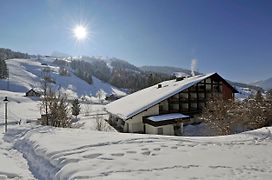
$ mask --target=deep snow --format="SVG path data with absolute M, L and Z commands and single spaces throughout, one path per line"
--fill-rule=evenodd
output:
M 9 142 L 14 143 L 14 147 L 23 153 L 28 161 L 31 170 L 36 178 L 41 179 L 155 179 L 263 179 L 272 179 L 272 154 L 271 150 L 272 144 L 271 128 L 264 128 L 257 130 L 235 135 L 216 137 L 176 137 L 153 135 L 127 134 L 114 132 L 101 132 L 78 129 L 67 129 L 47 127 L 37 127 L 24 126 L 20 127 L 12 127 L 5 139 Z

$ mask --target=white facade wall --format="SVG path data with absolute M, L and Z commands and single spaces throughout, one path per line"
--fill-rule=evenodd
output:
M 145 124 L 146 132 L 146 134 L 158 134 L 158 130 L 159 128 L 163 128 L 163 135 L 174 135 L 174 128 L 173 124 L 167 125 L 156 127 L 153 126 L 148 124 Z
M 143 116 L 158 115 L 159 113 L 159 106 L 158 104 L 154 106 L 133 117 L 130 119 L 126 120 L 126 122 L 124 126 L 124 132 L 142 132 L 144 131 Z

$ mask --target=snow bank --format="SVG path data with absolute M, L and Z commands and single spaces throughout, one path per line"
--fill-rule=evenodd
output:
M 4 128 L 0 128 L 0 174 L 0 178 L 1 180 L 8 179 L 34 179 L 34 178 L 31 173 L 28 169 L 27 161 L 23 158 L 22 154 L 20 153 L 16 150 L 12 148 L 12 144 L 9 143 L 4 141 L 4 133 L 3 135 Z
M 19 137 L 14 146 L 21 151 L 27 159 L 34 175 L 40 179 L 149 179 L 252 179 L 272 179 L 272 151 L 271 153 L 272 141 L 271 128 L 264 128 L 235 135 L 215 137 L 176 137 L 152 135 L 129 134 L 105 132 L 90 131 L 78 129 L 67 129 L 47 127 L 36 127 L 23 132 L 14 130 L 13 137 Z

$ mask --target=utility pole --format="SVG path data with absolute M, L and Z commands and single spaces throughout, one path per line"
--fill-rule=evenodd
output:
M 6 96 L 4 100 L 3 100 L 5 104 L 5 134 L 7 131 L 7 108 L 8 100 Z

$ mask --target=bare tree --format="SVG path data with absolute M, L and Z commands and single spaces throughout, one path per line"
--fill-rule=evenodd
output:
M 238 113 L 234 111 L 237 107 L 237 104 L 232 100 L 225 100 L 221 97 L 212 97 L 207 103 L 201 115 L 201 117 L 204 121 L 206 123 L 210 126 L 217 131 L 217 134 L 222 135 L 230 134 L 234 132 L 234 128 L 237 123 L 237 117 L 235 117 L 235 113 Z
M 58 93 L 60 94 L 53 96 L 52 100 L 51 98 L 49 109 L 50 109 L 50 117 L 51 125 L 57 127 L 70 127 L 71 123 L 71 119 L 69 118 L 68 117 L 68 105 L 69 105 L 67 101 L 67 96 L 66 94 L 62 94 Z
M 104 95 L 104 92 L 100 89 L 96 94 L 97 99 L 98 98 L 100 104 L 102 101 L 102 99 Z
M 108 131 L 108 127 L 106 122 L 103 120 L 103 116 L 102 116 L 97 113 L 95 117 L 96 123 L 96 130 L 101 131 Z
M 42 116 L 43 114 L 45 118 L 45 121 L 42 117 L 42 124 L 45 125 L 49 125 L 57 127 L 69 127 L 71 123 L 70 119 L 68 117 L 68 103 L 66 94 L 61 94 L 60 92 L 57 94 L 53 91 L 51 87 L 51 83 L 49 82 L 45 79 L 43 79 L 42 82 L 43 94 L 40 108 Z
M 49 125 L 49 111 L 50 101 L 51 103 L 53 96 L 54 98 L 54 93 L 51 88 L 50 83 L 46 82 L 48 81 L 43 81 L 42 83 L 43 95 L 41 99 L 41 104 L 40 108 L 42 116 L 44 114 L 46 118 L 46 120 L 45 125 Z
M 88 102 L 85 104 L 84 104 L 83 108 L 84 106 L 84 114 L 85 116 L 89 116 L 92 111 L 92 107 L 90 103 Z

